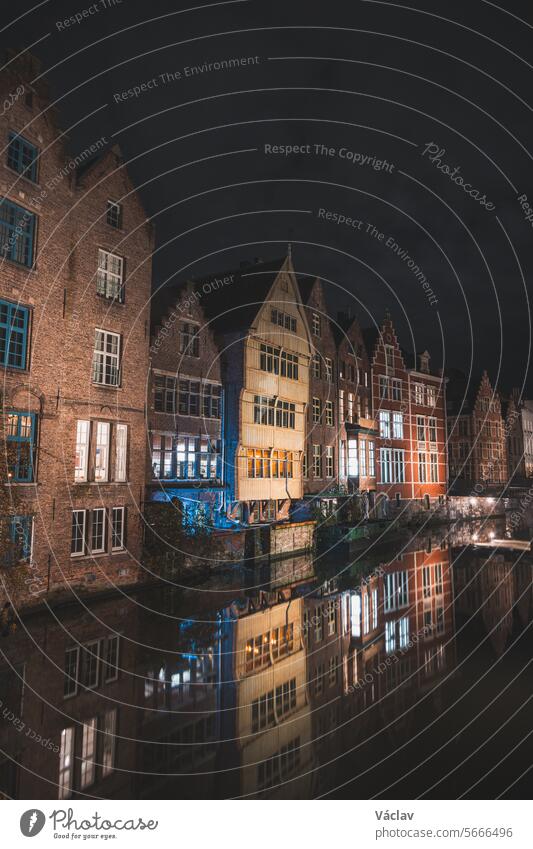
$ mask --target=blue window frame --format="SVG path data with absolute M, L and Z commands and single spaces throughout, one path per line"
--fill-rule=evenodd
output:
M 8 454 L 9 470 L 12 476 L 11 480 L 15 482 L 32 482 L 34 478 L 36 435 L 36 413 L 10 412 L 7 415 L 7 441 L 12 448 L 12 454 Z
M 31 559 L 33 526 L 33 515 L 18 515 L 7 518 L 9 533 L 9 540 L 11 544 L 4 556 L 4 561 L 10 565 L 22 562 L 27 562 Z
M 29 309 L 6 301 L 0 300 L 0 366 L 22 369 L 26 369 L 27 361 L 28 332 L 29 324 Z
M 32 213 L 3 197 L 0 201 L 0 255 L 16 263 L 31 267 L 33 262 L 34 242 L 36 216 Z
M 7 163 L 10 168 L 32 181 L 37 183 L 37 169 L 39 152 L 37 147 L 29 142 L 28 140 L 14 132 L 9 133 L 9 141 L 7 153 Z

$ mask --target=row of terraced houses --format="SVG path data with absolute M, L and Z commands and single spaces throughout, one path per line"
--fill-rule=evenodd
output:
M 38 70 L 32 58 L 11 62 L 1 78 L 1 96 L 11 103 L 0 118 L 1 155 L 0 160 L 0 352 L 3 368 L 3 425 L 9 449 L 6 516 L 2 525 L 11 560 L 31 562 L 34 591 L 80 580 L 103 583 L 131 580 L 142 553 L 146 501 L 178 501 L 184 523 L 230 528 L 286 521 L 311 515 L 310 507 L 352 518 L 388 517 L 413 502 L 428 510 L 445 501 L 448 484 L 447 444 L 450 448 L 450 482 L 484 479 L 502 485 L 508 480 L 507 437 L 499 400 L 485 375 L 471 405 L 461 404 L 447 421 L 445 377 L 432 372 L 429 352 L 410 357 L 401 347 L 390 316 L 370 332 L 362 329 L 354 316 L 330 317 L 321 280 L 298 276 L 290 253 L 276 261 L 243 264 L 239 269 L 153 290 L 151 263 L 155 235 L 118 150 L 102 138 L 74 158 L 69 158 L 44 79 L 30 85 Z

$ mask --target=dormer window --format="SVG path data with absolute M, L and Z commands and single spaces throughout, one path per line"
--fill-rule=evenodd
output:
M 108 200 L 107 205 L 107 224 L 112 227 L 116 229 L 121 229 L 122 225 L 122 205 L 114 201 Z

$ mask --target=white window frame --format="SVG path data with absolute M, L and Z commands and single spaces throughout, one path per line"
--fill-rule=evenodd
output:
M 123 257 L 106 250 L 99 248 L 98 253 L 97 283 L 96 290 L 98 294 L 108 299 L 122 303 L 124 299 L 124 261 Z M 115 265 L 114 269 L 109 267 Z
M 127 458 L 128 436 L 128 424 L 117 423 L 115 427 L 115 482 L 127 482 Z
M 96 508 L 93 508 L 91 512 L 91 541 L 90 550 L 92 554 L 98 554 L 105 553 L 106 549 L 107 535 L 107 509 L 104 507 L 100 507 Z M 93 533 L 95 525 L 95 514 L 98 514 L 102 516 L 101 546 L 97 547 L 93 547 Z
M 70 557 L 78 557 L 86 555 L 87 539 L 87 509 L 76 509 L 72 511 L 71 530 L 71 550 Z M 83 524 L 78 523 L 81 527 L 82 532 L 81 537 L 82 547 L 82 551 L 72 551 L 72 544 L 73 540 L 72 535 L 74 514 L 81 514 L 83 517 Z
M 114 708 L 105 712 L 103 717 L 102 740 L 102 779 L 114 772 L 115 766 L 116 738 L 117 714 L 117 709 Z
M 393 420 L 392 433 L 394 439 L 404 439 L 403 413 L 399 411 L 393 411 Z
M 88 467 L 90 444 L 90 436 L 91 424 L 89 420 L 77 420 L 76 431 L 75 464 L 74 478 L 75 482 L 86 482 L 88 479 Z
M 100 328 L 96 328 L 93 352 L 92 381 L 95 385 L 115 387 L 119 387 L 121 379 L 120 370 L 121 342 L 120 334 L 105 330 Z M 114 373 L 115 380 L 107 380 L 107 374 L 108 368 L 113 375 Z M 116 347 L 116 353 L 112 351 L 108 351 L 108 342 L 114 343 L 112 347 Z M 100 373 L 102 379 L 97 379 Z
M 73 780 L 74 756 L 74 726 L 61 730 L 60 742 L 59 765 L 58 788 L 58 799 L 64 799 L 70 798 L 72 792 Z
M 110 433 L 110 422 L 98 421 L 96 423 L 94 480 L 100 483 L 109 481 Z
M 126 519 L 124 506 L 117 507 L 112 507 L 111 512 L 111 549 L 113 552 L 125 550 L 125 527 Z M 120 545 L 114 545 L 113 543 L 115 520 L 115 514 L 122 514 L 121 524 Z
M 80 762 L 80 788 L 84 789 L 94 784 L 96 773 L 96 766 L 95 762 L 96 756 L 97 728 L 97 718 L 93 717 L 83 724 L 82 739 L 82 746 Z

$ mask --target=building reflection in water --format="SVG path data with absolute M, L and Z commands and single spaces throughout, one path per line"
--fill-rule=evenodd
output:
M 14 634 L 2 640 L 0 662 L 0 789 L 4 796 L 18 798 L 207 798 L 238 796 L 305 798 L 318 796 L 366 771 L 415 733 L 421 704 L 438 717 L 456 664 L 455 615 L 480 618 L 496 652 L 504 650 L 513 626 L 513 604 L 523 625 L 531 615 L 531 561 L 469 548 L 454 550 L 455 571 L 447 542 L 420 535 L 392 554 L 384 552 L 345 568 L 340 574 L 303 556 L 247 575 L 248 590 L 216 592 L 146 591 L 138 596 L 94 602 L 87 608 L 71 606 L 27 619 Z

